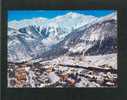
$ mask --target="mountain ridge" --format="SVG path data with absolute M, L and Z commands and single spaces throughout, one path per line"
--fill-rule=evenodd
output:
M 76 33 L 78 32 L 82 32 L 81 38 L 80 41 L 83 41 L 87 39 L 91 41 L 90 39 L 97 40 L 99 39 L 99 36 L 95 35 L 92 35 L 88 34 L 88 33 L 93 32 L 97 33 L 97 30 L 100 34 L 103 30 L 100 32 L 99 30 L 99 25 L 103 28 L 101 29 L 105 29 L 105 34 L 104 32 L 105 35 L 107 30 L 107 32 L 110 32 L 112 29 L 107 25 L 102 27 L 101 23 L 103 23 L 105 22 L 109 24 L 110 25 L 109 26 L 113 27 L 114 31 L 113 29 L 114 34 L 117 34 L 116 28 L 117 30 L 116 23 L 117 18 L 116 17 L 116 13 L 113 13 L 106 16 L 99 18 L 94 17 L 92 16 L 91 15 L 90 19 L 85 18 L 89 21 L 88 23 L 85 19 L 84 21 L 81 25 L 80 23 L 81 19 L 75 20 L 74 23 L 79 23 L 79 27 L 75 27 L 77 26 L 75 24 L 67 26 L 69 25 L 67 24 L 63 25 L 63 22 L 61 25 L 62 20 L 61 22 L 62 19 L 58 19 L 63 17 L 61 16 L 57 17 L 57 19 L 60 20 L 60 24 L 59 25 L 59 20 L 57 23 L 57 21 L 53 23 L 52 20 L 48 22 L 47 20 L 46 25 L 46 26 L 49 25 L 48 27 L 41 27 L 42 25 L 38 26 L 42 28 L 38 28 L 35 24 L 35 26 L 31 26 L 24 28 L 24 31 L 22 28 L 16 30 L 10 29 L 8 32 L 8 37 L 10 38 L 15 37 L 17 40 L 17 44 L 16 46 L 14 43 L 12 45 L 12 41 L 14 41 L 15 43 L 16 40 L 9 40 L 8 46 L 9 48 L 9 52 L 8 50 L 9 56 L 12 58 L 8 61 L 12 60 L 13 61 L 19 61 L 22 59 L 26 60 L 24 59 L 30 60 L 28 59 L 36 58 L 41 55 L 43 54 L 46 55 L 45 52 L 48 51 L 52 51 L 54 53 L 58 51 L 61 50 L 63 50 L 63 54 L 68 51 L 72 52 L 71 49 L 72 49 L 76 50 L 75 46 L 77 45 L 71 44 L 71 41 L 77 40 L 73 37 L 77 37 L 81 36 Z M 68 42 L 66 41 L 65 41 L 68 36 L 71 40 L 67 46 L 64 44 L 65 45 L 60 45 L 62 42 L 63 41 Z M 70 20 L 68 16 L 67 15 L 72 15 L 74 19 L 75 17 L 80 18 L 76 16 L 78 15 L 76 14 L 75 14 L 71 12 L 71 13 L 65 15 L 67 16 L 66 20 Z M 80 43 L 87 47 L 89 51 L 90 48 L 89 45 L 84 44 L 84 42 Z M 18 47 L 19 49 L 23 48 L 22 49 L 21 51 L 20 50 L 14 49 Z M 59 49 L 56 49 L 55 46 L 57 47 L 58 44 Z M 17 53 L 20 55 L 14 54 L 14 51 Z M 27 53 L 22 54 L 21 52 L 25 52 Z M 85 33 L 87 33 L 87 35 L 87 37 L 86 38 Z M 72 48 L 67 49 L 68 47 L 69 46 Z M 65 26 L 69 27 L 68 30 Z M 72 30 L 72 26 L 76 28 L 74 28 Z M 65 21 L 66 23 L 70 21 Z M 17 59 L 16 57 L 18 56 L 19 58 Z M 96 31 L 93 31 L 94 28 Z M 10 30 L 12 30 L 12 32 L 10 32 Z M 69 34 L 73 34 L 72 36 Z M 100 35 L 102 38 L 104 37 Z M 12 55 L 15 57 L 11 57 Z M 87 28 L 87 31 L 83 31 L 86 30 Z M 105 28 L 106 28 L 108 29 L 106 30 Z M 114 37 L 117 38 L 117 37 L 118 36 Z M 59 48 L 59 45 L 61 46 Z M 57 50 L 55 52 L 55 49 Z M 92 20 L 90 20 L 91 19 L 92 17 Z M 79 22 L 77 21 L 80 20 Z M 93 28 L 88 28 L 91 27 Z M 48 42 L 47 44 L 45 43 Z M 83 16 L 82 18 L 84 18 Z M 82 36 L 83 34 L 84 36 Z M 82 38 L 84 37 L 84 39 Z M 93 45 L 92 43 L 91 45 Z M 74 45 L 74 47 L 72 46 Z M 64 50 L 63 48 L 64 46 Z M 52 49 L 53 47 L 54 49 Z M 19 54 L 19 50 L 20 52 Z M 34 58 L 33 56 L 34 54 Z M 47 56 L 49 56 L 48 54 Z M 70 22 L 71 24 L 71 21 Z M 109 23 L 108 22 L 109 20 Z M 113 24 L 114 23 L 116 24 Z M 12 35 L 13 34 L 15 35 Z M 74 36 L 75 35 L 77 36 Z M 19 39 L 21 40 L 18 40 Z M 23 46 L 24 45 L 26 46 Z M 62 49 L 61 48 L 62 46 Z M 86 50 L 87 52 L 87 49 Z

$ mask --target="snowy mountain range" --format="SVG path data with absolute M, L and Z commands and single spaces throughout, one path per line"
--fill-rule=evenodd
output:
M 67 54 L 71 55 L 82 54 L 82 53 L 87 54 L 100 54 L 116 52 L 117 44 L 117 13 L 115 12 L 105 16 L 101 17 L 97 17 L 89 15 L 85 15 L 77 13 L 70 12 L 70 13 L 50 19 L 44 18 L 40 18 L 26 19 L 19 21 L 12 21 L 8 23 L 8 60 L 11 62 L 19 62 L 26 61 L 32 59 L 39 58 L 43 58 L 43 60 L 51 59 L 67 53 Z

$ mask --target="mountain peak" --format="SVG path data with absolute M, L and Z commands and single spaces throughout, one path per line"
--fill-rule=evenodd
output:
M 65 15 L 66 16 L 71 16 L 73 18 L 81 16 L 85 16 L 82 14 L 81 14 L 73 12 L 70 12 Z
M 81 15 L 78 13 L 74 12 L 70 12 L 65 15 Z
M 99 18 L 98 21 L 99 22 L 101 23 L 102 21 L 107 20 L 111 20 L 112 19 L 117 20 L 117 12 L 112 12 L 114 13 L 111 13 L 105 16 Z

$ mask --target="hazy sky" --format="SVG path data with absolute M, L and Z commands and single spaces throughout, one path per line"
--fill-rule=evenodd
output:
M 8 21 L 15 20 L 29 19 L 39 17 L 44 17 L 49 19 L 57 16 L 67 14 L 65 13 L 73 12 L 87 15 L 91 15 L 99 17 L 102 16 L 109 14 L 115 11 L 113 10 L 10 10 L 12 11 L 8 11 Z

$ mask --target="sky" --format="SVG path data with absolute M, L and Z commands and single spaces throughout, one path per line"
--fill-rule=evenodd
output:
M 40 17 L 42 17 L 50 19 L 57 16 L 66 14 L 67 13 L 72 12 L 88 15 L 92 15 L 98 17 L 104 16 L 113 12 L 115 11 L 113 10 L 11 10 L 9 11 L 8 12 L 8 21 L 16 20 L 29 19 Z

